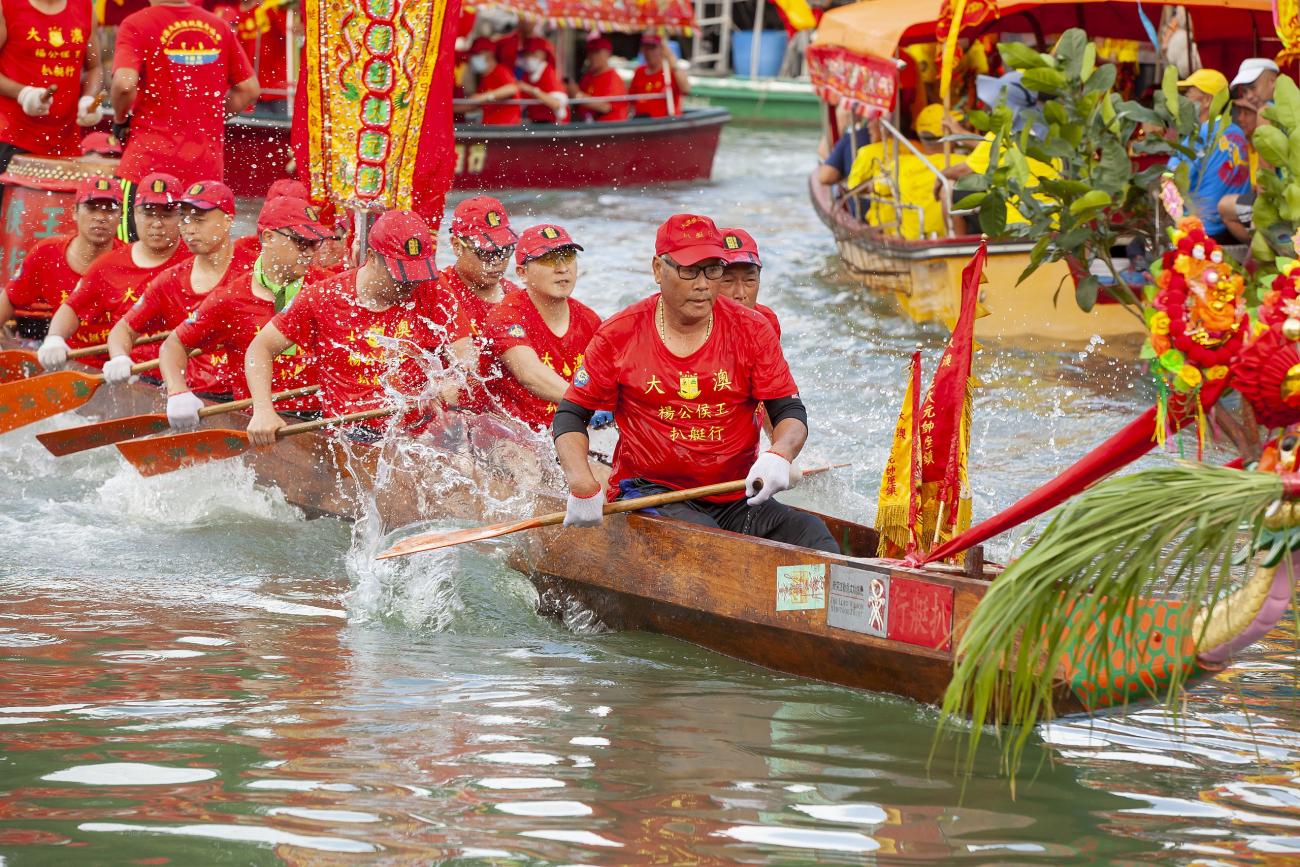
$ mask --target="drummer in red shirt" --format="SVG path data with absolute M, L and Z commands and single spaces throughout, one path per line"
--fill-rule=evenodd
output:
M 512 68 L 498 61 L 494 43 L 486 37 L 478 37 L 472 44 L 470 50 L 470 65 L 477 78 L 473 101 L 482 104 L 480 123 L 487 125 L 517 125 L 522 123 L 522 109 L 517 103 L 499 105 L 494 103 L 516 99 L 519 94 L 519 87 Z
M 566 90 L 554 66 L 554 49 L 549 41 L 541 37 L 531 37 L 525 41 L 521 63 L 523 78 L 518 81 L 518 88 L 521 95 L 541 102 L 525 107 L 525 116 L 530 123 L 541 124 L 562 124 L 568 121 L 568 99 Z
M 572 297 L 578 275 L 577 254 L 582 249 L 561 226 L 545 224 L 528 228 L 520 237 L 516 251 L 517 273 L 523 282 L 524 290 L 512 292 L 488 314 L 485 330 L 489 358 L 502 368 L 501 375 L 488 381 L 487 388 L 502 410 L 538 430 L 546 430 L 575 373 L 583 363 L 583 354 L 600 321 L 598 314 Z
M 630 95 L 663 94 L 658 98 L 639 99 L 634 103 L 636 116 L 646 118 L 661 118 L 682 113 L 682 98 L 690 92 L 689 77 L 672 62 L 672 56 L 660 37 L 652 34 L 642 37 L 641 48 L 645 62 L 635 70 L 629 90 Z
M 449 345 L 467 334 L 463 320 L 445 318 L 429 291 L 436 283 L 435 242 L 424 220 L 411 211 L 389 211 L 380 216 L 369 233 L 370 256 L 360 268 L 308 286 L 264 327 L 247 349 L 245 367 L 248 387 L 254 402 L 254 413 L 247 430 L 251 442 L 259 447 L 275 443 L 275 432 L 285 424 L 272 403 L 273 358 L 295 345 L 312 354 L 311 372 L 321 387 L 320 396 L 323 412 L 331 416 L 387 405 L 391 387 L 413 397 L 423 394 L 429 381 L 422 359 L 410 357 L 418 351 L 446 356 Z M 378 439 L 382 421 L 349 432 L 363 441 Z M 295 235 L 324 234 L 304 224 L 291 227 Z M 399 367 L 390 377 L 390 361 Z
M 231 190 L 220 181 L 203 181 L 190 186 L 181 197 L 181 237 L 192 257 L 165 270 L 150 282 L 141 297 L 113 327 L 108 338 L 110 360 L 102 367 L 106 384 L 118 384 L 126 381 L 131 377 L 132 347 L 139 336 L 172 330 L 183 322 L 220 283 L 252 268 L 253 262 L 246 257 L 238 257 L 230 234 L 235 215 L 235 199 Z M 216 398 L 229 396 L 225 359 L 220 354 L 199 356 L 189 360 L 190 378 L 200 392 Z
M 159 173 L 146 176 L 140 186 L 137 202 L 140 208 L 141 240 L 122 246 L 100 257 L 88 269 L 76 288 L 58 309 L 51 321 L 48 334 L 38 351 L 38 360 L 48 370 L 58 369 L 67 363 L 68 341 L 74 334 L 83 345 L 104 343 L 112 326 L 140 298 L 149 282 L 165 269 L 189 257 L 189 251 L 180 242 L 180 184 L 174 177 Z M 133 350 L 137 361 L 156 358 L 157 346 L 147 345 Z M 94 359 L 80 359 L 84 363 L 94 364 Z
M 661 292 L 620 312 L 600 326 L 587 349 L 582 366 L 556 412 L 552 428 L 559 459 L 570 488 L 565 525 L 585 527 L 600 525 L 606 500 L 588 462 L 587 426 L 596 409 L 612 405 L 620 433 L 611 482 L 618 485 L 614 496 L 633 496 L 745 479 L 746 491 L 661 507 L 663 513 L 683 520 L 829 552 L 839 549 L 821 520 L 780 503 L 771 496 L 791 486 L 791 464 L 803 447 L 808 433 L 806 412 L 774 331 L 762 316 L 716 293 L 713 284 L 725 268 L 722 236 L 707 217 L 678 214 L 659 227 L 652 269 Z M 762 403 L 774 426 L 771 448 L 760 454 L 755 411 Z
M 74 206 L 75 233 L 44 238 L 36 242 L 21 261 L 18 270 L 0 297 L 0 324 L 16 317 L 19 336 L 36 339 L 45 337 L 51 315 L 67 298 L 90 266 L 101 256 L 117 246 L 116 229 L 120 219 L 121 185 L 114 180 L 100 176 L 87 178 L 79 184 Z M 67 341 L 72 348 L 94 345 L 75 335 Z
M 599 99 L 603 97 L 623 97 L 627 95 L 627 89 L 617 71 L 610 66 L 613 47 L 609 39 L 599 37 L 586 42 L 587 62 L 586 71 L 581 78 L 578 87 L 571 95 L 576 99 Z M 628 101 L 613 100 L 586 102 L 577 107 L 577 113 L 582 119 L 610 122 L 625 121 L 630 113 Z
M 270 200 L 260 213 L 257 227 L 261 253 L 250 271 L 224 282 L 211 292 L 162 345 L 160 371 L 168 389 L 167 417 L 173 428 L 193 427 L 199 423 L 198 410 L 205 404 L 192 390 L 198 386 L 187 374 L 187 353 L 193 349 L 230 355 L 225 384 L 235 400 L 250 397 L 244 373 L 246 350 L 258 333 L 274 316 L 284 310 L 299 293 L 322 237 L 331 231 L 319 221 L 319 213 L 304 199 L 286 196 Z M 309 354 L 297 346 L 273 357 L 272 390 L 278 392 L 313 384 Z M 319 398 L 311 395 L 277 402 L 276 411 L 304 415 L 319 414 Z
M 117 33 L 111 91 L 115 132 L 125 145 L 117 176 L 128 182 L 126 193 L 125 238 L 134 239 L 134 187 L 149 173 L 164 172 L 177 176 L 185 186 L 207 178 L 224 178 L 224 117 L 242 112 L 256 100 L 260 91 L 251 63 L 228 26 L 217 16 L 184 0 L 150 0 L 151 6 L 126 16 Z
M 770 308 L 757 302 L 760 286 L 762 264 L 757 244 L 753 237 L 743 229 L 723 227 L 720 231 L 723 239 L 725 270 L 716 287 L 719 293 L 736 301 L 749 309 L 758 311 L 768 319 L 779 339 L 781 335 L 780 323 L 774 311 Z
M 90 0 L 5 0 L 0 6 L 0 172 L 4 172 L 13 156 L 20 153 L 60 157 L 77 156 L 81 134 L 78 127 L 93 127 L 101 121 L 100 97 L 102 74 L 97 28 Z

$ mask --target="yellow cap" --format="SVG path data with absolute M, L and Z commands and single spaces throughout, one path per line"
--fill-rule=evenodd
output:
M 1193 87 L 1211 96 L 1215 95 L 1219 92 L 1227 89 L 1229 85 L 1228 79 L 1219 71 L 1206 68 L 1202 68 L 1192 73 L 1185 79 L 1179 81 L 1178 86 L 1182 88 Z
M 927 136 L 933 138 L 941 138 L 945 133 L 943 126 L 944 116 L 944 110 L 942 104 L 934 103 L 926 106 L 917 116 L 915 120 L 915 128 L 918 136 Z M 954 121 L 959 121 L 963 118 L 961 112 L 955 109 L 950 113 Z

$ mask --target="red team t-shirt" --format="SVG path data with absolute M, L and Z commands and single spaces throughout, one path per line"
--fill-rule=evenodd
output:
M 244 373 L 245 354 L 249 345 L 265 324 L 275 316 L 274 302 L 257 297 L 251 290 L 253 275 L 245 273 L 224 282 L 209 293 L 202 302 L 175 330 L 178 340 L 188 349 L 198 348 L 207 353 L 228 354 L 230 377 L 227 384 L 236 400 L 250 397 Z M 273 392 L 303 387 L 315 383 L 309 374 L 311 357 L 305 347 L 301 346 L 275 357 L 273 364 Z M 277 409 L 293 411 L 317 410 L 321 407 L 319 399 L 315 394 L 276 403 Z
M 585 349 L 600 323 L 600 317 L 590 308 L 572 298 L 568 299 L 570 323 L 564 336 L 556 336 L 544 321 L 527 291 L 519 290 L 507 295 L 492 311 L 487 320 L 484 331 L 488 347 L 487 355 L 499 369 L 486 387 L 505 412 L 539 430 L 550 425 L 557 406 L 533 395 L 510 373 L 501 357 L 509 350 L 519 346 L 528 346 L 535 351 L 540 361 L 571 383 L 575 372 L 583 363 Z
M 611 68 L 598 73 L 586 73 L 580 80 L 580 89 L 590 97 L 621 97 L 627 95 L 627 89 L 617 72 Z M 628 118 L 630 102 L 616 101 L 611 103 L 611 110 L 605 114 L 598 114 L 578 106 L 578 111 L 584 116 L 589 116 L 600 122 L 610 122 L 623 121 Z
M 482 123 L 486 125 L 517 125 L 522 123 L 522 111 L 519 105 L 505 105 L 494 103 L 485 103 L 482 108 Z M 510 67 L 503 63 L 498 63 L 490 72 L 480 78 L 477 87 L 479 92 L 493 91 L 517 80 Z
M 62 12 L 47 14 L 34 8 L 28 0 L 2 0 L 0 4 L 8 36 L 0 55 L 0 73 L 22 85 L 44 88 L 57 84 L 48 115 L 28 117 L 14 98 L 0 98 L 0 140 L 30 153 L 46 156 L 79 156 L 81 133 L 76 123 L 77 105 L 81 96 L 81 78 L 91 31 L 93 7 L 89 0 L 68 0 Z
M 153 278 L 168 268 L 190 258 L 190 254 L 183 244 L 178 244 L 172 256 L 154 268 L 141 268 L 134 263 L 131 252 L 134 245 L 123 245 L 102 256 L 92 264 L 66 302 L 77 315 L 81 323 L 74 337 L 84 346 L 105 343 L 112 326 L 138 301 Z M 159 344 L 147 344 L 134 349 L 131 356 L 138 362 L 153 360 L 158 354 Z M 79 359 L 84 363 L 102 367 L 101 359 Z
M 239 2 L 222 2 L 212 7 L 212 12 L 230 26 L 250 60 L 256 58 L 256 73 L 263 92 L 261 101 L 287 99 L 287 15 L 284 7 L 264 2 L 246 10 Z
M 390 350 L 387 341 L 400 340 L 429 351 L 468 334 L 467 325 L 459 318 L 448 319 L 431 296 L 432 285 L 418 290 L 410 301 L 376 312 L 359 305 L 356 299 L 356 271 L 350 271 L 336 277 L 304 287 L 286 309 L 272 319 L 279 332 L 312 355 L 311 372 L 321 389 L 319 395 L 326 415 L 344 414 L 372 408 L 384 403 L 384 382 L 409 395 L 419 395 L 428 379 L 415 358 L 401 362 L 394 376 L 389 374 Z
M 544 93 L 565 93 L 565 88 L 553 66 L 548 64 L 535 82 L 530 80 L 529 83 L 535 86 Z M 537 104 L 526 106 L 526 113 L 529 120 L 536 123 L 566 123 L 567 113 L 563 116 L 557 114 L 545 105 Z
M 49 318 L 66 299 L 82 276 L 72 269 L 67 260 L 67 248 L 75 238 L 75 234 L 40 239 L 36 242 L 22 260 L 17 271 L 6 289 L 7 297 L 19 316 Z M 91 343 L 73 344 L 80 334 L 75 334 L 68 341 L 70 348 Z
M 652 73 L 643 64 L 635 70 L 629 89 L 629 94 L 664 94 L 666 79 L 672 95 L 673 109 L 672 114 L 679 115 L 682 111 L 682 96 L 675 78 L 661 66 L 660 72 Z M 635 113 L 638 117 L 659 118 L 669 116 L 668 99 L 662 98 L 638 100 L 633 103 Z
M 495 376 L 492 363 L 483 340 L 487 321 L 497 303 L 483 300 L 468 287 L 452 265 L 441 270 L 436 296 L 437 303 L 443 310 L 441 315 L 448 320 L 463 319 L 469 334 L 475 338 L 479 353 L 478 381 L 470 381 L 468 388 L 460 395 L 460 404 L 462 408 L 477 412 L 485 411 L 489 405 L 485 383 Z M 519 291 L 519 287 L 508 280 L 502 278 L 501 285 L 504 295 Z
M 587 349 L 582 367 L 564 398 L 593 411 L 612 406 L 620 432 L 609 489 L 614 493 L 623 479 L 642 478 L 677 490 L 745 478 L 757 454 L 760 435 L 754 416 L 760 401 L 795 396 L 798 390 L 772 328 L 763 316 L 721 296 L 715 301 L 713 329 L 702 348 L 682 359 L 670 353 L 658 336 L 656 321 L 657 294 L 633 305 L 601 324 Z M 738 493 L 707 498 L 716 502 L 731 502 L 745 495 Z
M 169 172 L 185 185 L 223 175 L 225 99 L 230 87 L 253 76 L 252 66 L 228 25 L 208 11 L 188 4 L 181 6 L 152 6 L 129 15 L 118 30 L 113 71 L 124 68 L 139 71 L 141 80 L 132 112 L 131 131 L 116 175 L 134 183 L 150 172 Z
M 772 326 L 779 340 L 782 334 L 779 320 L 775 312 L 770 308 L 762 304 L 756 304 L 755 310 L 763 315 L 769 322 Z

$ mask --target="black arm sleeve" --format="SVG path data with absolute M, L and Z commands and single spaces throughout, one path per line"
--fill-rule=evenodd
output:
M 558 406 L 553 419 L 552 428 L 553 439 L 567 433 L 574 432 L 587 434 L 588 426 L 595 412 L 570 401 L 562 399 Z
M 807 429 L 808 421 L 806 409 L 799 396 L 762 401 L 769 419 L 774 429 L 782 421 L 789 418 L 798 419 Z

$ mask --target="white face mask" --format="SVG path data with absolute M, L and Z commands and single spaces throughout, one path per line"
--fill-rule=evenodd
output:
M 545 69 L 546 63 L 545 59 L 537 57 L 528 57 L 523 60 L 523 67 L 530 76 L 538 76 Z
M 470 66 L 473 72 L 479 75 L 485 74 L 488 68 L 489 60 L 487 56 L 481 54 L 470 57 Z

